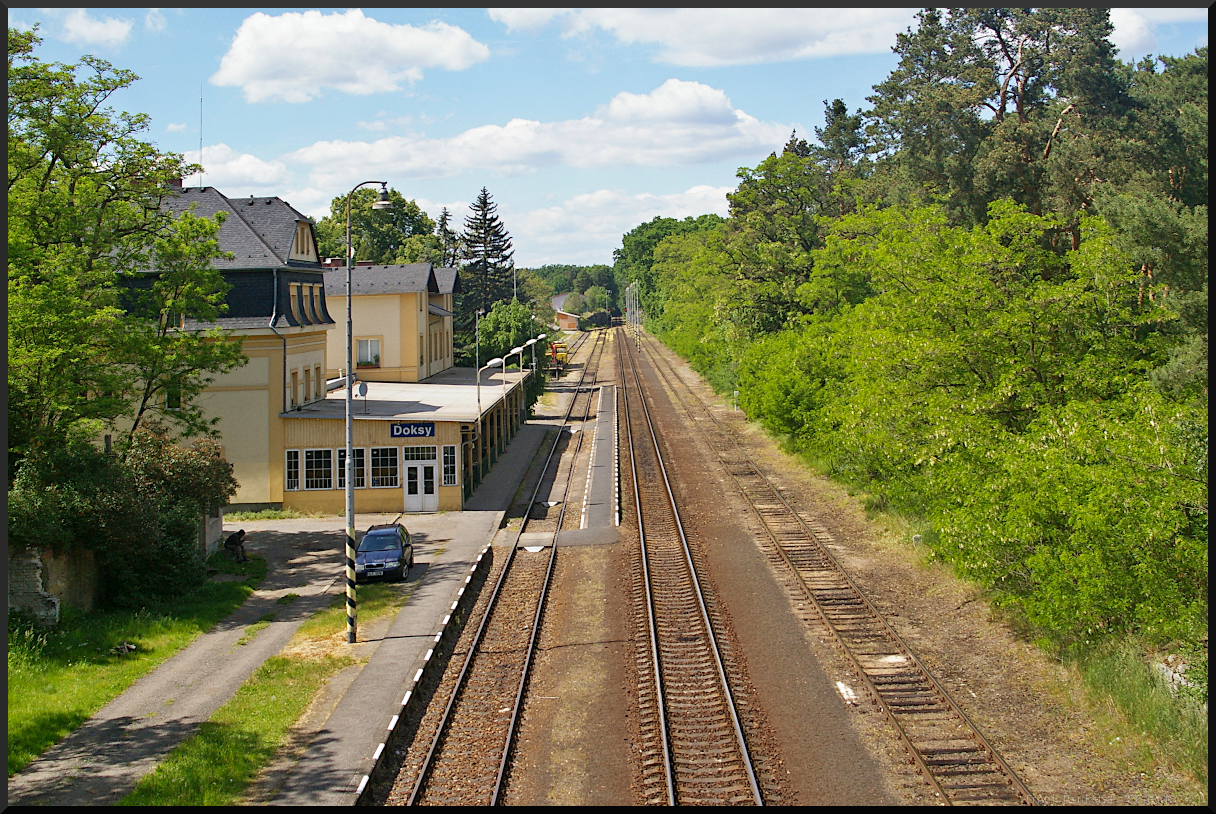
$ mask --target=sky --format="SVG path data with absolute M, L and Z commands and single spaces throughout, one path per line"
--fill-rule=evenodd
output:
M 278 196 L 315 219 L 328 215 L 331 201 L 365 180 L 384 181 L 436 218 L 446 205 L 458 226 L 481 187 L 488 189 L 514 242 L 516 265 L 610 263 L 623 233 L 657 216 L 725 215 L 739 167 L 752 167 L 785 144 L 793 130 L 810 140 L 823 121 L 824 101 L 840 98 L 854 111 L 895 66 L 894 38 L 914 23 L 915 9 L 353 9 L 286 11 L 282 9 L 15 9 L 9 9 L 10 25 L 25 29 L 37 23 L 43 43 L 34 53 L 44 61 L 73 62 L 90 53 L 142 78 L 112 97 L 113 108 L 150 116 L 147 140 L 205 166 L 202 182 L 230 196 Z M 1112 9 L 1113 39 L 1125 61 L 1150 54 L 1182 56 L 1207 43 L 1207 9 Z

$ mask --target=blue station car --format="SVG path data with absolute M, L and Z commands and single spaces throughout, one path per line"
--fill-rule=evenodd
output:
M 408 531 L 399 523 L 372 526 L 358 544 L 355 568 L 357 582 L 380 578 L 398 580 L 405 580 L 413 563 L 413 551 L 411 537 Z

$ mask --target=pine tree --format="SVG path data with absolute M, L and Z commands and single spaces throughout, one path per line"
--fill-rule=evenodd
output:
M 487 189 L 483 187 L 471 209 L 473 214 L 466 218 L 460 241 L 460 256 L 464 263 L 461 276 L 463 291 L 458 310 L 460 327 L 466 329 L 472 327 L 475 312 L 482 308 L 487 314 L 494 303 L 512 297 L 513 248 L 511 238 L 496 213 L 497 204 L 493 203 Z
M 436 232 L 440 240 L 441 255 L 439 265 L 446 268 L 454 267 L 459 260 L 461 243 L 460 238 L 450 227 L 451 217 L 449 210 L 443 207 Z

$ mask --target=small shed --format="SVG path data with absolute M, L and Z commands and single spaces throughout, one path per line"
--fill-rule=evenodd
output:
M 558 310 L 556 313 L 556 320 L 559 329 L 565 331 L 579 331 L 579 318 L 577 315 Z

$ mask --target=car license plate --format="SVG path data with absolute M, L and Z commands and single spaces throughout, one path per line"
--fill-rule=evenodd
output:
M 375 576 L 382 576 L 384 572 L 383 570 L 368 570 L 367 573 L 368 577 Z

